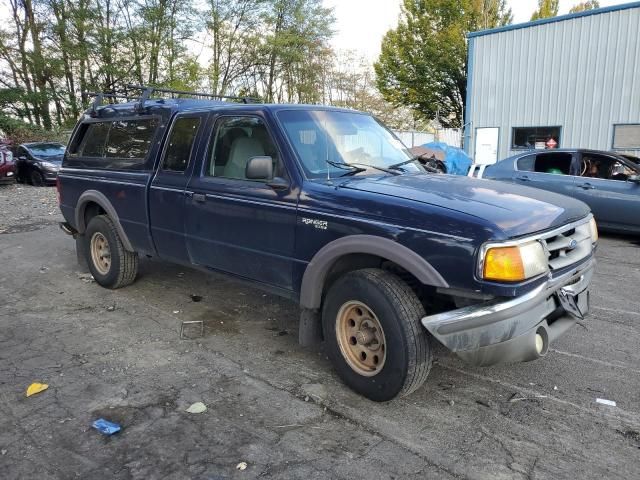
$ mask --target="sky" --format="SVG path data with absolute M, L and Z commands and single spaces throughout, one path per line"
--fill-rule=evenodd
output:
M 336 23 L 334 27 L 336 34 L 332 42 L 334 48 L 344 50 L 354 50 L 372 61 L 376 60 L 379 54 L 381 41 L 385 33 L 397 24 L 401 0 L 324 0 L 325 6 L 334 8 Z M 514 23 L 528 22 L 538 3 L 538 0 L 508 0 L 508 3 L 514 14 Z M 579 2 L 579 0 L 560 0 L 560 14 L 567 14 L 571 7 Z M 631 0 L 600 0 L 601 7 L 629 2 Z

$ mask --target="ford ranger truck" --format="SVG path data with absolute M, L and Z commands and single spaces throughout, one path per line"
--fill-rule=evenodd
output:
M 218 272 L 297 302 L 301 308 L 299 339 L 304 346 L 322 340 L 339 377 L 353 390 L 377 402 L 412 393 L 424 383 L 431 367 L 433 345 L 438 342 L 472 365 L 527 361 L 544 357 L 553 342 L 589 312 L 589 287 L 595 265 L 594 253 L 599 234 L 587 205 L 565 196 L 505 183 L 429 173 L 385 126 L 368 114 L 331 107 L 296 105 L 268 105 L 241 101 L 161 98 L 163 91 L 146 88 L 138 101 L 101 105 L 101 99 L 82 115 L 72 134 L 57 181 L 65 231 L 75 237 L 77 249 L 98 284 L 112 290 L 134 282 L 140 256 L 151 256 L 206 271 Z

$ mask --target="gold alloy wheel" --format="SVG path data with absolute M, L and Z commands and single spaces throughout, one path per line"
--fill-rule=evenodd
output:
M 336 336 L 341 353 L 351 368 L 360 375 L 371 377 L 379 373 L 383 368 L 386 357 L 386 343 L 383 328 L 373 311 L 360 301 L 349 301 L 342 305 L 338 312 L 336 319 Z
M 91 239 L 90 246 L 92 261 L 95 267 L 101 275 L 105 275 L 109 272 L 111 264 L 111 255 L 108 241 L 103 234 L 99 232 L 95 232 Z

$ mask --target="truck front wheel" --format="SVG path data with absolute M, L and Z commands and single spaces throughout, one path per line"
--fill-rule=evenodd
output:
M 411 288 L 394 274 L 378 269 L 364 269 L 347 273 L 331 286 L 325 298 L 322 314 L 323 328 L 329 356 L 341 379 L 356 392 L 374 401 L 387 401 L 396 397 L 410 394 L 422 385 L 427 378 L 431 365 L 430 337 L 419 322 L 425 314 L 424 308 Z
M 138 268 L 138 255 L 134 252 L 130 252 L 125 249 L 112 220 L 106 215 L 97 215 L 91 219 L 83 236 L 85 242 L 84 249 L 88 266 L 96 282 L 105 288 L 116 289 L 131 284 L 135 279 Z

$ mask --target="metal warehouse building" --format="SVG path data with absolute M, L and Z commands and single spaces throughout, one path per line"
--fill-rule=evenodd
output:
M 587 148 L 623 151 L 640 156 L 640 2 L 626 4 L 489 30 L 469 33 L 468 77 L 465 119 L 465 150 L 478 163 L 493 163 L 525 149 L 564 148 Z

